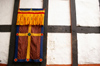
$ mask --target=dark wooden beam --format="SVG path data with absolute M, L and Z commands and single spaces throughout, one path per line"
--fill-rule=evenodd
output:
M 48 19 L 48 0 L 43 0 L 43 9 L 45 9 L 45 13 L 44 24 L 44 32 L 43 45 L 43 61 L 40 66 L 46 66 L 47 53 L 47 31 Z
M 75 4 L 75 0 L 70 0 L 70 7 L 71 21 L 71 30 L 72 44 L 72 66 L 78 66 L 78 55 L 77 52 L 78 54 L 77 49 L 77 33 L 76 20 L 76 11 Z
M 100 27 L 77 27 L 77 33 L 100 33 Z
M 47 32 L 52 33 L 71 33 L 71 26 L 48 26 L 47 31 Z M 100 33 L 100 27 L 87 27 L 79 26 L 81 27 L 76 26 L 76 32 L 79 33 Z
M 47 32 L 48 31 L 50 33 L 70 33 L 71 32 L 70 28 L 72 27 L 69 26 L 48 26 Z
M 14 4 L 14 8 L 12 22 L 11 31 L 10 42 L 9 51 L 8 62 L 8 66 L 13 66 L 13 65 L 14 61 L 13 63 L 14 59 L 14 55 L 15 43 L 15 39 L 16 27 L 17 15 L 19 3 L 19 0 L 13 0 L 15 1 Z
M 47 32 L 52 33 L 71 33 L 71 26 L 47 26 Z M 100 27 L 89 27 L 79 26 L 81 27 L 77 27 L 77 33 L 100 33 Z M 0 25 L 0 32 L 11 32 L 11 26 L 13 25 Z
M 0 32 L 11 32 L 11 25 L 0 25 Z
M 99 9 L 100 7 L 100 0 L 99 1 Z

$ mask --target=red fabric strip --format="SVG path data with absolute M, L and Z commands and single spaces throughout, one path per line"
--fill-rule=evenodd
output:
M 100 64 L 78 64 L 78 66 L 100 66 Z M 61 64 L 63 65 L 59 64 L 61 65 L 58 64 L 54 65 L 56 64 L 52 65 L 45 65 L 48 66 L 72 66 L 72 64 L 68 65 L 65 65 Z
M 18 12 L 18 14 L 45 14 L 45 12 Z
M 0 66 L 7 66 L 7 64 L 0 64 Z
M 45 65 L 48 66 L 73 66 L 71 64 L 69 65 L 65 65 L 61 64 L 63 65 L 59 64 L 54 65 L 56 64 L 52 65 Z
M 78 66 L 100 66 L 100 64 L 78 64 Z

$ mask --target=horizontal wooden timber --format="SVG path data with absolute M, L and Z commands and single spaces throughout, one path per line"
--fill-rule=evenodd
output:
M 71 26 L 47 26 L 47 32 L 52 33 L 71 33 Z M 79 26 L 81 27 L 77 27 L 77 33 L 100 33 L 100 27 L 91 27 Z M 0 32 L 11 32 L 11 26 L 13 25 L 0 25 Z
M 71 32 L 70 29 L 72 27 L 68 26 L 48 26 L 48 27 L 47 31 L 53 33 L 53 32 L 56 33 L 70 33 Z
M 11 32 L 11 25 L 0 25 L 0 32 Z
M 52 33 L 71 33 L 71 26 L 48 26 L 47 28 L 47 32 Z M 100 27 L 93 27 L 91 26 L 92 27 L 87 26 L 89 27 L 81 26 L 79 27 L 78 25 L 76 28 L 77 33 L 100 33 Z

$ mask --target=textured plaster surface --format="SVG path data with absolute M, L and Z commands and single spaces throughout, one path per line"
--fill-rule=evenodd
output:
M 20 8 L 42 8 L 43 6 L 43 0 L 20 0 Z
M 83 34 L 79 33 L 77 34 L 78 38 L 78 63 L 81 64 L 100 64 L 100 34 L 85 34 L 81 33 Z
M 47 65 L 54 64 L 71 64 L 71 34 L 69 33 L 48 33 L 47 42 Z
M 69 0 L 47 0 L 49 1 L 48 4 L 49 2 L 48 9 L 48 25 L 65 25 L 69 26 L 70 24 L 70 13 L 69 4 Z
M 14 6 L 14 0 L 0 0 L 0 25 L 11 25 L 12 21 L 13 10 Z
M 8 60 L 9 47 L 10 36 L 10 32 L 5 32 L 7 33 L 2 32 L 2 34 L 0 31 L 0 62 L 1 60 L 0 64 L 1 63 L 7 64 Z
M 69 33 L 48 33 L 47 40 L 47 65 L 54 64 L 71 64 L 71 34 Z M 78 56 L 78 63 L 81 64 L 96 64 L 100 63 L 100 51 L 100 34 L 79 34 L 79 33 L 77 34 L 78 38 Z M 98 0 L 76 0 L 76 7 L 77 25 L 80 26 L 100 26 L 99 8 L 99 4 Z M 49 0 L 48 11 L 48 25 L 59 25 L 63 26 L 65 25 L 70 26 L 70 17 L 69 4 L 69 0 Z M 12 21 L 13 9 L 14 4 L 14 0 L 0 0 L 0 25 L 11 25 Z M 1 32 L 3 33 L 0 32 L 0 57 L 1 63 L 7 64 L 9 47 L 10 32 L 5 33 Z M 43 6 L 43 0 L 20 0 L 20 8 L 42 8 Z
M 75 0 L 76 2 L 76 12 L 77 16 L 76 14 L 77 18 L 77 26 L 100 26 L 100 18 L 99 5 L 99 0 Z

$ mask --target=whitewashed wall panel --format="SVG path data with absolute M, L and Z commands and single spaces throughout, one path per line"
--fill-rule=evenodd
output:
M 12 18 L 14 5 L 14 0 L 0 0 L 0 25 L 11 25 L 12 23 Z
M 48 25 L 68 25 L 69 27 L 70 23 L 70 13 L 69 4 L 69 0 L 49 0 L 48 4 L 49 2 L 48 9 Z
M 54 64 L 71 64 L 71 34 L 69 33 L 48 33 L 47 42 L 47 65 Z
M 75 0 L 76 2 L 76 10 L 77 22 L 77 26 L 100 26 L 100 19 L 99 6 L 99 0 Z
M 78 33 L 77 36 L 78 34 L 78 63 L 81 64 L 100 64 L 100 34 L 92 34 L 94 33 L 90 34 L 85 34 L 81 33 L 83 34 Z
M 43 6 L 43 0 L 20 0 L 20 8 L 42 8 Z
M 0 63 L 7 64 L 8 60 L 9 49 L 9 45 L 10 41 L 9 43 L 10 39 L 10 32 L 3 32 L 1 33 L 0 31 L 0 60 L 1 62 Z

